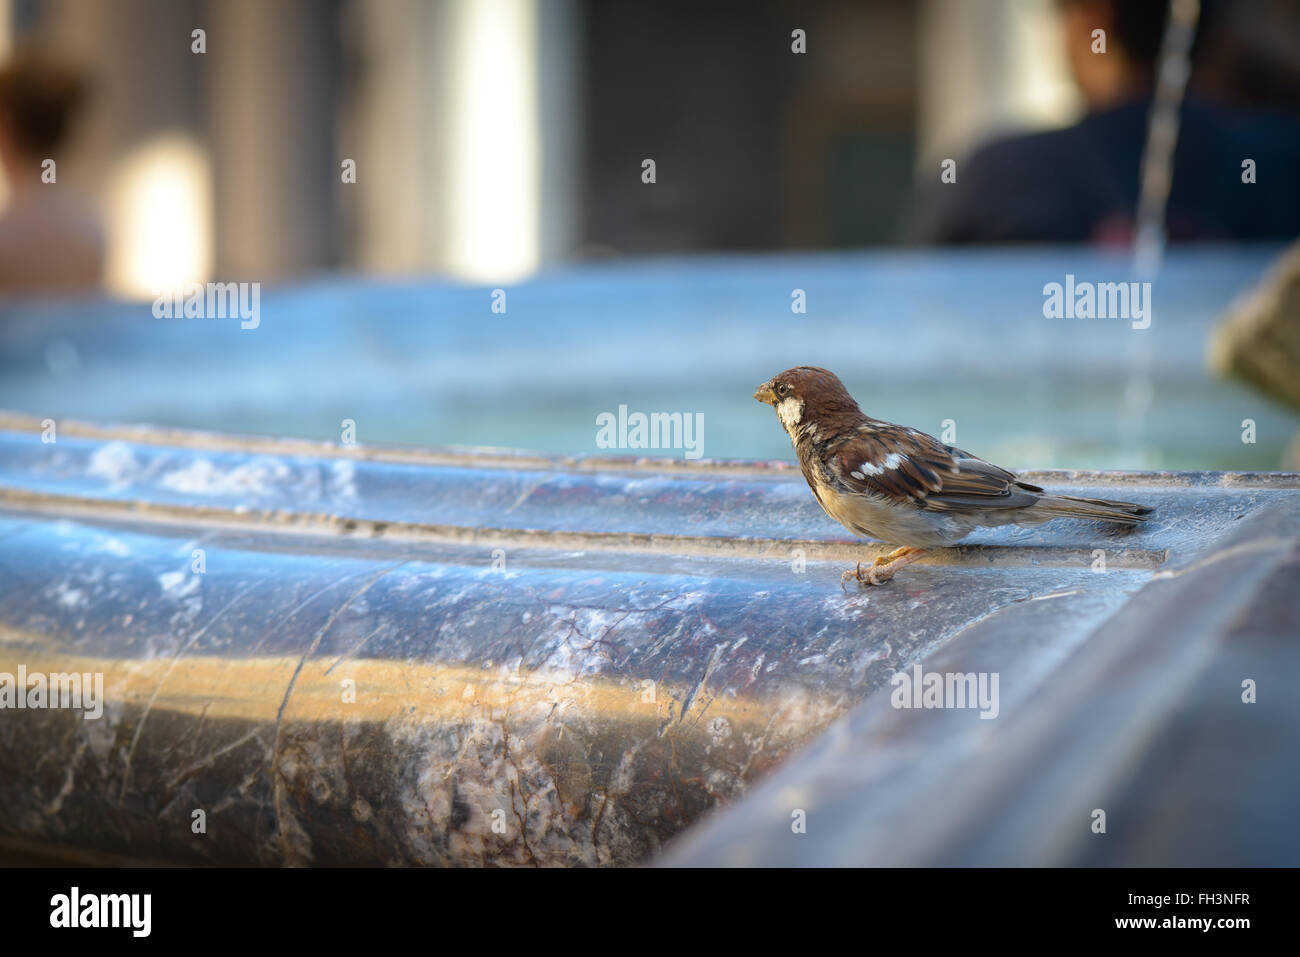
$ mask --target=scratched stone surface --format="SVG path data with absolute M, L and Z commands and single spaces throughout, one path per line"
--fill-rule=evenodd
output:
M 1012 714 L 1155 586 L 1243 528 L 1294 514 L 1300 479 L 1279 473 L 1033 473 L 1032 481 L 1076 494 L 1108 495 L 1157 505 L 1157 521 L 1134 533 L 1085 522 L 977 532 L 968 545 L 922 561 L 885 588 L 841 590 L 841 570 L 884 550 L 850 540 L 818 510 L 796 469 L 780 464 L 607 459 L 355 446 L 61 422 L 58 443 L 42 443 L 40 420 L 11 414 L 0 420 L 0 673 L 103 673 L 103 717 L 89 720 L 71 709 L 0 710 L 0 846 L 141 861 L 277 864 L 605 865 L 647 862 L 699 821 L 750 807 L 744 795 L 796 769 L 886 695 L 891 674 L 939 655 L 961 655 L 1000 635 L 1005 706 Z M 904 749 L 913 731 L 906 724 L 887 733 Z M 207 833 L 193 833 L 195 811 L 203 811 Z
M 1293 821 L 1300 798 L 1300 697 L 1294 693 L 1300 678 L 1300 475 L 1278 476 L 1279 494 L 1214 531 L 1200 546 L 1176 548 L 1161 569 L 1068 655 L 1053 654 L 1059 611 L 1046 601 L 1016 621 L 984 619 L 927 658 L 924 671 L 1000 674 L 1000 713 L 986 721 L 973 710 L 895 708 L 888 695 L 874 694 L 731 808 L 684 835 L 659 861 L 666 866 L 1107 866 L 1294 867 L 1300 865 L 1300 834 Z M 792 832 L 794 813 L 801 815 L 806 830 Z

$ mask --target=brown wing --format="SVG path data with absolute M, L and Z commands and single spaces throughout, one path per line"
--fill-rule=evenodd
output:
M 1014 474 L 916 430 L 875 422 L 860 427 L 855 434 L 837 447 L 831 458 L 836 477 L 851 490 L 885 497 L 900 504 L 908 503 L 930 511 L 960 510 L 964 508 L 1016 508 L 1033 505 L 1042 489 L 1016 480 Z

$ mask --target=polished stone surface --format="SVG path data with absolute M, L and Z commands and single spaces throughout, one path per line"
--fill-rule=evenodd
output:
M 739 803 L 686 835 L 661 861 L 668 866 L 1210 866 L 1300 866 L 1300 834 L 1293 822 L 1300 795 L 1300 597 L 1300 476 L 1292 476 L 1291 491 L 1246 512 L 1231 510 L 1234 523 L 1196 548 L 1179 548 L 1147 584 L 1105 620 L 1092 624 L 1071 654 L 1061 655 L 1062 610 L 1044 601 L 1028 617 L 984 619 L 925 659 L 923 669 L 944 674 L 999 673 L 1000 715 L 986 722 L 973 710 L 896 708 L 885 690 L 873 695 Z M 803 819 L 803 832 L 792 831 L 792 815 Z
M 42 443 L 40 421 L 11 414 L 0 421 L 0 672 L 103 672 L 104 717 L 87 721 L 71 710 L 0 711 L 0 844 L 63 849 L 130 860 L 280 864 L 623 864 L 647 861 L 685 831 L 679 862 L 820 862 L 853 849 L 867 862 L 907 859 L 899 824 L 931 802 L 930 859 L 943 859 L 940 835 L 965 823 L 970 803 L 927 750 L 968 761 L 1023 726 L 1083 734 L 1096 707 L 1114 723 L 1129 713 L 1066 682 L 1076 655 L 1100 656 L 1082 675 L 1114 668 L 1114 628 L 1181 580 L 1186 615 L 1220 632 L 1194 598 L 1228 614 L 1240 605 L 1187 571 L 1244 534 L 1247 559 L 1269 561 L 1272 537 L 1289 542 L 1300 478 L 1272 473 L 1034 473 L 1040 485 L 1158 505 L 1157 521 L 1135 533 L 1082 522 L 979 532 L 968 545 L 919 562 L 882 589 L 841 591 L 840 571 L 882 549 L 845 540 L 789 465 L 644 461 L 378 448 L 60 423 L 58 442 Z M 1001 716 L 990 722 L 966 712 L 895 712 L 887 702 L 893 673 L 945 656 L 1003 670 Z M 771 787 L 802 788 L 812 809 L 838 808 L 794 847 L 765 832 Z M 1142 618 L 1125 633 L 1149 636 L 1152 670 L 1168 659 L 1180 681 L 1191 680 L 1177 637 Z M 1128 718 L 1115 731 L 1145 741 L 1160 727 Z M 982 785 L 992 790 L 1024 781 L 1017 763 Z M 986 862 L 1014 862 L 1016 843 L 989 849 Z M 890 830 L 905 851 L 875 855 Z M 192 833 L 195 811 L 204 811 L 207 833 Z M 691 824 L 729 805 L 695 835 Z

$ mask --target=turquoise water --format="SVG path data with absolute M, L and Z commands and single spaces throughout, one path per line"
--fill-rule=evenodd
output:
M 625 404 L 630 411 L 704 414 L 704 456 L 716 458 L 791 458 L 791 449 L 772 412 L 750 398 L 755 385 L 791 364 L 821 364 L 839 373 L 869 413 L 939 434 L 950 419 L 957 444 L 1011 467 L 1168 468 L 1275 468 L 1300 425 L 1300 417 L 1238 385 L 1215 381 L 1203 367 L 1204 342 L 1218 314 L 1263 273 L 1276 248 L 1174 249 L 1152 291 L 1152 327 L 1139 331 L 1122 319 L 1046 319 L 1043 286 L 1067 276 L 1099 282 L 1129 280 L 1128 258 L 1081 250 L 720 257 L 608 263 L 548 274 L 507 289 L 507 313 L 491 312 L 491 290 L 435 280 L 403 283 L 341 279 L 262 291 L 260 325 L 247 331 L 230 319 L 154 319 L 148 303 L 8 304 L 0 307 L 0 407 L 47 417 L 132 422 L 338 440 L 343 419 L 354 420 L 360 442 L 514 447 L 569 454 L 609 454 L 596 443 L 596 416 Z M 807 314 L 791 314 L 794 289 L 806 291 Z M 1255 420 L 1257 442 L 1242 443 L 1242 420 Z M 625 450 L 626 454 L 683 456 L 683 450 Z

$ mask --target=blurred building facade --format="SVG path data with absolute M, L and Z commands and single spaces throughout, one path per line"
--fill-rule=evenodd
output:
M 278 282 L 336 270 L 389 274 L 441 274 L 478 281 L 509 281 L 549 266 L 606 255 L 653 255 L 694 251 L 825 248 L 899 242 L 913 182 L 998 132 L 1067 124 L 1081 109 L 1060 49 L 1057 0 L 855 0 L 608 3 L 586 0 L 9 0 L 0 4 L 0 43 L 50 45 L 78 59 L 95 81 L 89 113 L 66 158 L 66 169 L 98 199 L 109 223 L 111 288 L 139 296 L 162 284 L 216 277 Z M 655 160 L 655 183 L 642 181 L 646 159 Z M 807 52 L 794 51 L 793 32 L 804 31 Z

